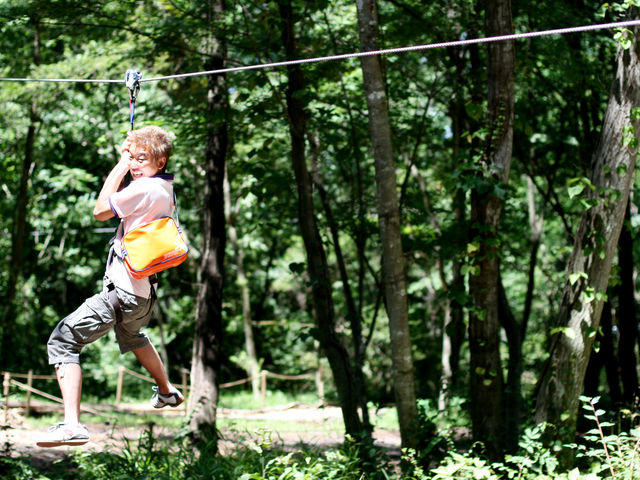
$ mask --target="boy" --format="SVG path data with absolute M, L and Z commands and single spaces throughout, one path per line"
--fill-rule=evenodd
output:
M 160 357 L 148 337 L 139 330 L 148 324 L 155 299 L 155 292 L 148 278 L 137 279 L 130 276 L 120 255 L 120 240 L 129 230 L 163 216 L 171 216 L 173 212 L 173 176 L 164 173 L 172 148 L 170 137 L 162 128 L 147 126 L 129 133 L 121 148 L 121 159 L 108 175 L 100 192 L 93 213 L 96 220 L 105 221 L 117 216 L 121 221 L 108 258 L 102 292 L 86 300 L 76 311 L 59 322 L 48 340 L 49 364 L 54 365 L 64 404 L 64 421 L 49 428 L 48 434 L 36 443 L 43 448 L 64 445 L 81 445 L 90 441 L 86 426 L 79 424 L 82 377 L 78 356 L 84 346 L 95 341 L 114 327 L 121 353 L 132 351 L 156 382 L 151 402 L 154 408 L 175 407 L 183 403 L 184 397 L 169 381 Z M 131 173 L 132 181 L 126 188 L 119 189 L 127 173 Z

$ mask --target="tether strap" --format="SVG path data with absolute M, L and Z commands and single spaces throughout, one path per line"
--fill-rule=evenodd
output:
M 135 100 L 131 99 L 129 100 L 130 112 L 130 120 L 131 130 L 133 130 L 135 114 Z
M 134 121 L 135 115 L 135 102 L 140 89 L 140 80 L 143 78 L 139 71 L 135 70 L 127 70 L 125 74 L 125 85 L 129 91 L 130 121 L 131 126 L 131 130 L 133 130 Z

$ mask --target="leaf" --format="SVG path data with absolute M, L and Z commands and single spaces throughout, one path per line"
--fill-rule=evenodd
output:
M 583 192 L 585 185 L 581 183 L 568 187 L 568 190 L 569 198 L 573 198 L 579 195 Z
M 552 335 L 556 334 L 557 333 L 562 333 L 571 339 L 575 339 L 576 335 L 574 330 L 570 327 L 557 327 L 553 329 L 552 329 L 550 333 Z
M 570 274 L 569 277 L 569 281 L 571 285 L 573 285 L 581 278 L 588 279 L 588 275 L 584 272 L 575 272 L 577 273 Z

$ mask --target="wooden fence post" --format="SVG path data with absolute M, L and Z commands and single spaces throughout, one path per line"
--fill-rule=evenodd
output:
M 116 405 L 120 405 L 122 393 L 123 385 L 124 371 L 124 367 L 121 365 L 118 370 L 118 379 L 117 383 L 116 400 Z
M 33 388 L 33 370 L 29 369 L 27 377 L 27 384 L 29 388 L 28 390 L 27 388 L 26 399 L 25 412 L 26 416 L 30 416 L 30 408 L 31 394 L 31 390 L 29 389 Z
M 9 404 L 10 382 L 10 373 L 5 371 L 3 382 L 3 395 L 5 399 L 4 412 L 4 423 L 8 425 L 8 412 Z

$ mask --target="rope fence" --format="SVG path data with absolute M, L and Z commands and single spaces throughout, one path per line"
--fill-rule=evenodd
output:
M 32 394 L 63 404 L 63 399 L 33 387 L 33 380 L 56 380 L 56 375 L 36 375 L 31 369 L 27 374 L 19 373 L 3 372 L 4 424 L 8 422 L 8 411 L 10 407 L 9 399 L 12 385 L 26 392 L 26 397 L 20 405 L 24 409 L 26 417 L 30 415 L 33 407 L 32 402 Z M 251 382 L 260 378 L 260 392 L 261 408 L 265 408 L 265 403 L 267 391 L 268 378 L 289 381 L 296 381 L 314 379 L 320 402 L 324 401 L 324 385 L 319 371 L 297 375 L 284 375 L 262 370 L 258 375 L 218 385 L 220 389 L 225 389 Z M 115 406 L 122 406 L 122 396 L 125 385 L 125 374 L 135 378 L 155 384 L 153 378 L 146 376 L 120 365 L 118 372 Z M 188 380 L 189 371 L 181 368 L 181 384 L 176 384 L 187 396 L 191 389 Z M 96 415 L 109 416 L 108 412 L 98 410 L 82 406 L 80 410 Z M 16 380 L 17 379 L 26 379 L 26 383 Z M 186 407 L 182 406 L 177 409 L 183 409 Z

